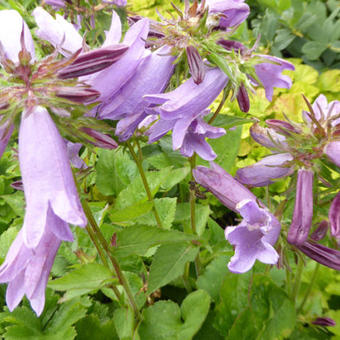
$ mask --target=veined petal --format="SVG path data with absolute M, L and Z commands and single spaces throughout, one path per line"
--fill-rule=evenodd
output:
M 228 78 L 219 68 L 207 69 L 203 82 L 198 85 L 194 82 L 193 78 L 191 78 L 174 90 L 165 94 L 155 95 L 149 95 L 143 96 L 149 104 L 159 104 L 163 102 L 162 106 L 160 108 L 161 119 L 174 119 L 183 117 L 193 112 L 202 112 L 213 102 L 228 82 Z
M 145 52 L 145 42 L 149 29 L 149 22 L 146 18 L 139 21 L 130 28 L 126 34 L 123 44 L 130 46 L 128 50 L 121 59 L 111 66 L 89 78 L 88 83 L 95 89 L 101 93 L 99 100 L 104 102 L 112 99 L 128 80 L 133 76 L 137 68 L 140 63 Z
M 57 13 L 55 19 L 46 11 L 41 7 L 36 7 L 32 13 L 38 26 L 36 33 L 38 37 L 51 43 L 55 47 L 60 49 L 60 53 L 66 56 L 70 55 L 82 48 L 83 43 L 83 39 L 74 26 Z
M 29 53 L 30 53 L 33 60 L 35 59 L 35 50 L 33 40 L 31 34 L 27 25 L 23 20 L 19 13 L 14 10 L 0 10 L 0 42 L 3 48 L 8 59 L 9 59 L 15 63 L 19 62 L 18 54 L 22 50 L 21 41 L 20 36 L 21 38 L 22 29 L 24 29 L 24 38 L 25 46 Z
M 288 153 L 282 153 L 280 154 L 276 154 L 265 157 L 258 162 L 252 165 L 239 169 L 236 174 L 236 177 L 238 181 L 244 184 L 254 186 L 256 187 L 263 186 L 273 183 L 273 180 L 290 175 L 293 171 L 292 167 L 285 166 L 286 163 L 293 160 L 293 157 Z
M 35 247 L 39 242 L 45 226 L 48 206 L 50 203 L 54 213 L 66 222 L 81 226 L 86 226 L 86 218 L 82 209 L 74 182 L 72 172 L 68 160 L 66 146 L 48 112 L 45 108 L 38 106 L 28 116 L 23 112 L 19 135 L 19 158 L 26 201 L 27 205 L 26 214 L 23 227 L 24 233 L 24 242 L 29 247 Z M 37 223 L 37 218 L 40 223 Z

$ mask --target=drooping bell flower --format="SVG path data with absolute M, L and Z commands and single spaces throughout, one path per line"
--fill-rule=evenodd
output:
M 291 225 L 288 234 L 287 239 L 289 243 L 296 245 L 301 245 L 307 240 L 312 223 L 313 213 L 313 181 L 314 175 L 313 171 L 306 169 L 299 169 L 297 177 L 296 194 L 295 205 Z
M 49 209 L 47 215 L 43 234 L 35 248 L 30 248 L 26 246 L 23 236 L 23 230 L 19 231 L 8 252 L 4 262 L 0 267 L 0 283 L 8 283 L 6 294 L 6 303 L 11 312 L 18 306 L 24 295 L 28 298 L 33 309 L 38 316 L 42 313 L 45 302 L 45 291 L 50 271 L 54 262 L 55 257 L 61 242 L 60 238 L 54 234 L 53 230 L 63 229 L 67 227 L 64 222 Z
M 273 246 L 276 242 L 279 236 L 281 227 L 278 221 L 267 209 L 262 203 L 258 203 L 255 196 L 252 193 L 216 164 L 211 163 L 211 169 L 200 166 L 194 169 L 193 174 L 196 181 L 208 190 L 212 192 L 220 201 L 230 209 L 240 214 L 244 220 L 237 226 L 230 226 L 225 229 L 225 234 L 226 238 L 231 244 L 235 246 L 235 254 L 231 259 L 228 265 L 229 270 L 235 273 L 243 273 L 251 269 L 256 260 L 268 264 L 273 264 L 277 263 L 279 256 Z

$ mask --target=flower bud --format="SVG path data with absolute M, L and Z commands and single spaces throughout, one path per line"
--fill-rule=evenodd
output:
M 261 127 L 258 123 L 256 123 L 251 126 L 250 130 L 250 134 L 253 139 L 258 143 L 270 149 L 273 148 L 281 148 L 285 150 L 287 145 L 285 141 L 286 139 L 285 137 L 280 134 L 279 134 L 274 130 L 270 128 L 265 128 Z
M 332 326 L 336 326 L 336 322 L 332 319 L 328 317 L 319 317 L 312 321 L 312 324 L 320 326 L 326 326 L 324 327 Z
M 56 91 L 55 93 L 57 97 L 64 98 L 71 101 L 78 103 L 85 103 L 89 102 L 94 101 L 100 96 L 99 92 L 93 89 L 79 86 L 74 86 L 76 87 L 59 87 Z
M 118 146 L 117 142 L 108 135 L 95 130 L 90 128 L 84 128 L 86 127 L 80 129 L 92 138 L 89 141 L 90 143 L 98 147 L 106 149 L 116 149 Z
M 243 83 L 241 83 L 240 87 L 239 87 L 237 95 L 237 99 L 239 107 L 242 112 L 248 112 L 250 107 L 249 97 L 247 91 L 247 90 Z
M 82 54 L 77 57 L 74 62 L 66 67 L 59 71 L 58 76 L 61 79 L 65 79 L 83 76 L 91 74 L 102 70 L 110 66 L 115 62 L 119 60 L 128 49 L 128 46 L 122 44 L 118 44 L 103 48 L 99 48 Z
M 246 54 L 248 50 L 243 44 L 237 41 L 221 39 L 217 41 L 217 43 L 227 50 L 230 51 L 235 50 L 233 51 L 238 52 L 242 55 Z
M 187 46 L 186 51 L 187 55 L 187 59 L 191 75 L 192 75 L 194 81 L 197 85 L 201 83 L 204 79 L 205 75 L 205 66 L 201 57 L 198 51 L 195 47 L 191 46 Z
M 274 119 L 269 119 L 265 121 L 269 127 L 281 134 L 288 136 L 292 134 L 290 132 L 297 134 L 299 134 L 302 132 L 301 129 L 298 128 L 294 126 L 290 123 L 285 121 Z
M 311 239 L 315 241 L 319 241 L 325 237 L 327 233 L 329 226 L 329 225 L 328 221 L 324 220 L 325 221 L 320 222 L 319 226 L 317 228 L 311 235 Z
M 307 240 L 310 228 L 311 228 L 313 213 L 313 181 L 314 175 L 313 171 L 305 169 L 300 169 L 298 172 L 297 184 L 296 189 L 296 197 L 293 216 L 291 225 L 289 230 L 287 239 L 289 243 L 296 245 L 301 245 Z

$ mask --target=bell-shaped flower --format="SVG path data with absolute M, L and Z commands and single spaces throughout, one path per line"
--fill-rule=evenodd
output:
M 250 12 L 249 6 L 242 0 L 206 0 L 206 5 L 209 10 L 209 14 L 219 14 L 220 16 L 219 27 L 225 28 L 229 28 L 240 25 L 248 16 Z
M 329 215 L 330 227 L 331 235 L 336 238 L 338 243 L 340 244 L 340 191 L 333 200 L 329 211 Z
M 294 168 L 288 164 L 294 159 L 289 153 L 278 153 L 280 154 L 275 154 L 265 157 L 258 162 L 252 165 L 239 169 L 237 172 L 236 178 L 243 184 L 255 187 L 261 186 L 265 186 L 273 183 L 273 180 L 284 177 L 290 175 L 294 172 Z
M 19 13 L 14 10 L 0 10 L 0 57 L 4 51 L 5 57 L 10 60 L 16 64 L 19 62 L 19 53 L 22 49 L 22 45 L 21 36 L 23 31 L 24 44 L 26 49 L 30 54 L 33 61 L 35 58 L 35 50 L 33 40 L 31 34 L 27 25 L 23 20 Z
M 310 229 L 312 224 L 313 212 L 313 183 L 314 175 L 313 171 L 306 169 L 299 169 L 297 177 L 296 193 L 296 197 L 293 215 L 291 225 L 289 230 L 287 239 L 289 243 L 296 245 L 301 245 L 307 240 Z
M 137 127 L 147 116 L 146 109 L 150 104 L 142 97 L 149 93 L 162 93 L 167 86 L 174 69 L 174 57 L 169 54 L 171 49 L 166 46 L 145 56 L 143 60 L 138 67 L 134 75 L 117 93 L 111 100 L 99 106 L 97 110 L 99 118 L 106 119 L 119 120 L 116 129 L 116 136 L 117 134 L 122 142 L 130 138 Z
M 211 169 L 201 166 L 197 167 L 193 172 L 194 177 L 197 182 L 210 191 L 225 205 L 230 209 L 240 214 L 243 218 L 242 222 L 236 227 L 226 227 L 225 232 L 226 239 L 235 247 L 235 254 L 231 259 L 228 265 L 229 270 L 236 273 L 243 273 L 251 269 L 257 259 L 265 264 L 275 264 L 279 257 L 273 246 L 276 242 L 279 236 L 281 227 L 278 221 L 263 205 L 259 206 L 255 196 L 248 190 L 216 164 L 211 163 Z
M 60 239 L 67 240 L 72 240 L 72 234 L 67 224 L 68 223 L 84 227 L 87 222 L 79 200 L 68 158 L 66 146 L 47 110 L 43 107 L 37 106 L 31 112 L 23 111 L 19 134 L 19 158 L 26 203 L 27 204 L 23 227 L 23 239 L 26 246 L 30 248 L 35 248 L 41 240 L 46 225 L 47 215 L 49 209 L 62 220 L 66 222 L 60 230 L 54 231 Z
M 47 216 L 43 234 L 36 247 L 32 248 L 26 246 L 23 235 L 23 230 L 20 230 L 16 238 L 10 247 L 5 260 L 0 269 L 0 283 L 8 283 L 6 294 L 6 303 L 11 312 L 18 306 L 24 295 L 28 298 L 34 311 L 39 316 L 43 310 L 45 302 L 45 291 L 50 271 L 54 261 L 56 254 L 61 242 L 60 238 L 52 231 L 62 229 L 66 227 L 64 222 L 49 209 Z

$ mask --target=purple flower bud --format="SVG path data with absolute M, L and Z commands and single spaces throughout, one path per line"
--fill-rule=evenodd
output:
M 336 326 L 336 322 L 332 319 L 328 317 L 319 317 L 312 321 L 312 324 L 320 326 L 324 326 L 327 327 L 332 326 Z
M 247 91 L 247 90 L 243 83 L 241 83 L 240 87 L 239 87 L 237 95 L 237 99 L 239 107 L 242 112 L 248 112 L 250 107 L 249 97 Z
M 248 49 L 241 43 L 237 41 L 221 39 L 217 41 L 217 43 L 227 50 L 230 51 L 235 50 L 233 51 L 238 52 L 242 55 L 244 55 L 247 53 Z
M 16 190 L 24 191 L 23 184 L 21 180 L 13 182 L 9 185 L 12 185 L 10 186 Z
M 289 136 L 291 132 L 297 134 L 299 134 L 303 131 L 297 127 L 294 126 L 290 123 L 285 121 L 274 119 L 269 119 L 265 121 L 269 127 L 281 134 L 283 134 Z
M 311 241 L 307 241 L 302 244 L 296 247 L 306 255 L 321 264 L 336 270 L 340 270 L 340 251 L 333 249 L 327 247 L 318 243 Z
M 329 214 L 330 227 L 331 235 L 336 238 L 339 243 L 340 239 L 340 191 L 334 198 L 330 207 Z
M 83 76 L 95 73 L 104 69 L 110 66 L 122 57 L 124 53 L 128 50 L 128 46 L 122 44 L 118 44 L 113 46 L 96 49 L 79 55 L 73 63 L 59 71 L 58 76 L 61 79 L 65 79 Z
M 90 128 L 82 128 L 81 130 L 87 134 L 91 137 L 91 140 L 89 140 L 90 143 L 98 147 L 106 149 L 116 149 L 118 146 L 117 142 L 108 135 L 95 130 Z
M 323 239 L 326 235 L 329 227 L 329 225 L 328 221 L 324 220 L 319 224 L 319 225 L 315 231 L 310 235 L 311 239 L 315 241 L 319 241 Z
M 188 65 L 189 65 L 190 72 L 192 76 L 194 81 L 196 84 L 200 84 L 204 80 L 205 74 L 205 66 L 203 61 L 198 51 L 195 47 L 189 45 L 186 49 Z
M 99 92 L 93 89 L 79 86 L 74 86 L 76 87 L 59 87 L 56 91 L 55 93 L 57 97 L 64 98 L 71 101 L 78 103 L 86 103 L 94 101 L 98 98 L 99 98 L 100 94 Z
M 56 9 L 63 8 L 65 7 L 65 1 L 63 0 L 44 0 L 44 3 L 53 7 Z
M 299 169 L 297 178 L 296 197 L 293 216 L 291 225 L 289 230 L 287 239 L 289 243 L 296 245 L 301 245 L 307 240 L 309 231 L 311 227 L 313 214 L 313 181 L 314 175 L 313 171 L 305 169 Z

